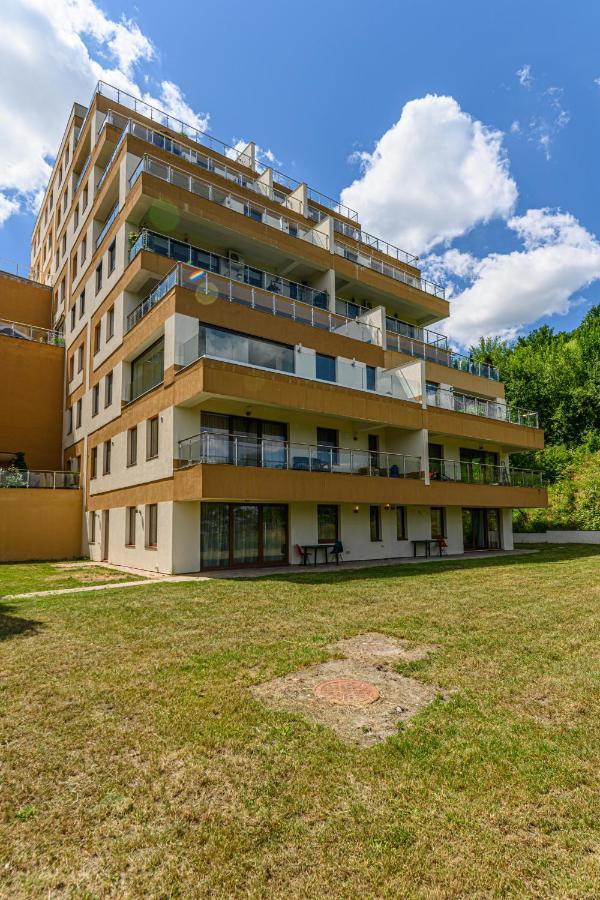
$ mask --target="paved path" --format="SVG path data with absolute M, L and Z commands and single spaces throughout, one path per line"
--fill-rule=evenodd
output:
M 202 577 L 194 576 L 170 576 L 164 575 L 137 581 L 117 582 L 111 582 L 95 585 L 91 585 L 71 588 L 53 589 L 14 594 L 0 595 L 0 600 L 5 600 L 73 594 L 84 592 L 96 591 L 144 586 L 152 586 L 158 583 L 174 583 L 204 580 L 209 580 L 206 575 Z

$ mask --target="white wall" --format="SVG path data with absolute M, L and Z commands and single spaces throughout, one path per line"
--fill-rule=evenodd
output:
M 538 543 L 561 544 L 571 543 L 578 544 L 600 544 L 600 531 L 577 531 L 549 531 L 541 533 L 514 533 L 513 537 L 516 543 Z
M 156 572 L 171 574 L 173 570 L 173 503 L 170 501 L 157 503 L 157 546 L 154 550 L 146 547 L 146 505 L 137 506 L 135 547 L 126 546 L 126 533 L 127 509 L 123 507 L 110 509 L 109 516 L 109 545 L 108 562 L 117 565 L 129 566 Z M 96 517 L 96 542 L 89 545 L 90 559 L 100 562 L 102 550 L 102 534 L 103 516 L 100 510 L 93 513 Z M 91 513 L 88 513 L 88 524 Z

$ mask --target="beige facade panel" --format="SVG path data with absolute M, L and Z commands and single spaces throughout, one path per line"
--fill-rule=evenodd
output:
M 56 560 L 80 557 L 82 553 L 81 540 L 82 494 L 81 490 L 41 489 L 5 489 L 0 492 L 0 562 L 15 562 L 33 560 Z

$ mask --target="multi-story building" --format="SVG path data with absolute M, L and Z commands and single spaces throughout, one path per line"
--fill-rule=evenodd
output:
M 53 327 L 65 331 L 66 377 L 63 440 L 65 464 L 81 471 L 85 502 L 84 549 L 93 558 L 165 572 L 302 562 L 301 548 L 341 540 L 345 559 L 364 560 L 412 555 L 415 541 L 443 538 L 450 554 L 476 548 L 512 548 L 511 508 L 546 505 L 540 475 L 511 467 L 510 453 L 544 446 L 535 413 L 508 407 L 496 369 L 453 353 L 443 335 L 430 327 L 450 315 L 444 289 L 423 279 L 416 257 L 362 230 L 356 212 L 257 161 L 254 144 L 239 151 L 101 82 L 87 108 L 74 105 L 33 235 L 31 265 L 33 277 L 53 287 Z

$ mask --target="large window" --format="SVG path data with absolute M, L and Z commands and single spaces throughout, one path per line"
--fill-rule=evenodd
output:
M 127 433 L 127 466 L 135 466 L 137 463 L 137 438 L 138 430 L 137 425 L 129 429 Z
M 285 468 L 286 458 L 287 423 L 264 420 L 250 417 L 230 416 L 217 413 L 203 412 L 201 418 L 201 431 L 207 435 L 203 440 L 203 453 L 209 462 L 253 466 L 263 466 L 269 468 Z
M 334 357 L 318 353 L 316 355 L 316 379 L 332 382 L 336 382 L 336 359 Z
M 339 460 L 338 441 L 338 432 L 334 429 L 321 427 L 317 427 L 317 458 L 319 467 L 325 470 L 330 470 L 332 466 L 337 464 Z
M 444 467 L 443 460 L 444 456 L 443 449 L 443 445 L 429 442 L 428 446 L 429 466 L 430 478 L 433 480 L 440 480 L 444 472 Z
M 445 538 L 446 536 L 445 510 L 441 507 L 432 507 L 430 511 L 431 515 L 431 535 L 432 539 Z
M 159 452 L 159 421 L 158 416 L 148 419 L 147 426 L 147 439 L 146 458 L 149 460 L 157 457 Z
M 288 508 L 285 504 L 223 503 L 201 503 L 201 565 L 203 569 L 283 563 L 288 561 Z
M 377 542 L 381 541 L 381 511 L 379 505 L 371 505 L 369 508 L 370 536 L 371 542 Z
M 319 504 L 317 508 L 318 538 L 318 543 L 333 543 L 339 539 L 339 508 L 335 505 L 325 505 Z
M 131 390 L 130 399 L 133 400 L 155 387 L 163 381 L 164 375 L 164 338 L 161 337 L 158 341 L 137 357 L 131 364 Z

